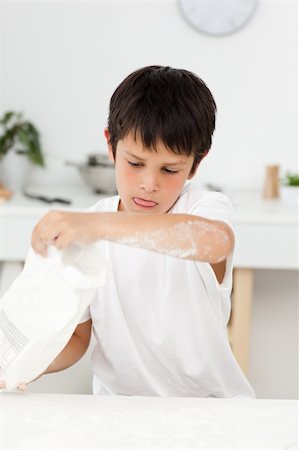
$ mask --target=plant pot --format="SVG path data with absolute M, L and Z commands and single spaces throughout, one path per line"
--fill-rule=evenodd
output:
M 298 206 L 299 200 L 299 186 L 294 186 L 282 185 L 280 188 L 280 196 L 282 201 L 286 203 L 296 205 Z
M 26 186 L 29 180 L 31 166 L 30 162 L 25 155 L 17 153 L 13 151 L 9 151 L 0 161 L 0 179 L 1 183 L 3 183 L 5 187 L 14 192 L 22 191 Z

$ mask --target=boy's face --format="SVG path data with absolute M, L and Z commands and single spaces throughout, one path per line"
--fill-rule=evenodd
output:
M 108 144 L 110 158 L 114 160 L 115 164 L 116 185 L 120 196 L 119 211 L 151 213 L 166 213 L 173 206 L 180 194 L 186 180 L 192 178 L 195 172 L 190 177 L 190 173 L 195 157 L 172 153 L 161 142 L 157 147 L 157 151 L 144 148 L 141 140 L 137 139 L 137 142 L 130 133 L 123 139 L 118 141 L 115 161 L 113 157 L 111 146 Z M 109 141 L 109 132 L 105 129 L 105 136 Z

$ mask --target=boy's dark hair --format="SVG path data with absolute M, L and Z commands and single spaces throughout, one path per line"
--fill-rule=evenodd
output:
M 111 97 L 109 110 L 108 127 L 112 149 L 115 157 L 117 142 L 129 133 L 133 133 L 135 140 L 137 136 L 141 138 L 144 147 L 156 149 L 157 142 L 160 141 L 173 152 L 178 154 L 195 155 L 194 163 L 191 171 L 191 175 L 200 161 L 208 152 L 212 143 L 212 137 L 215 127 L 216 104 L 210 91 L 202 80 L 190 71 L 161 66 L 147 66 L 136 71 L 127 76 L 117 88 Z

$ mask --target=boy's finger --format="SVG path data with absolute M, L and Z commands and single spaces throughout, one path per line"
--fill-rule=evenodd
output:
M 28 389 L 28 385 L 25 383 L 23 383 L 18 386 L 18 390 L 22 391 L 26 391 Z M 4 380 L 0 380 L 0 390 L 4 390 L 6 388 L 6 384 Z
M 33 238 L 31 244 L 35 252 L 43 256 L 47 256 L 47 245 L 46 245 L 42 242 L 39 240 L 35 240 Z

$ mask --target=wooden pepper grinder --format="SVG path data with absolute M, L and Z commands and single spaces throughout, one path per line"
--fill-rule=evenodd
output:
M 271 199 L 278 198 L 279 196 L 279 166 L 277 165 L 270 165 L 266 167 L 265 180 L 264 184 L 263 197 L 266 199 Z

